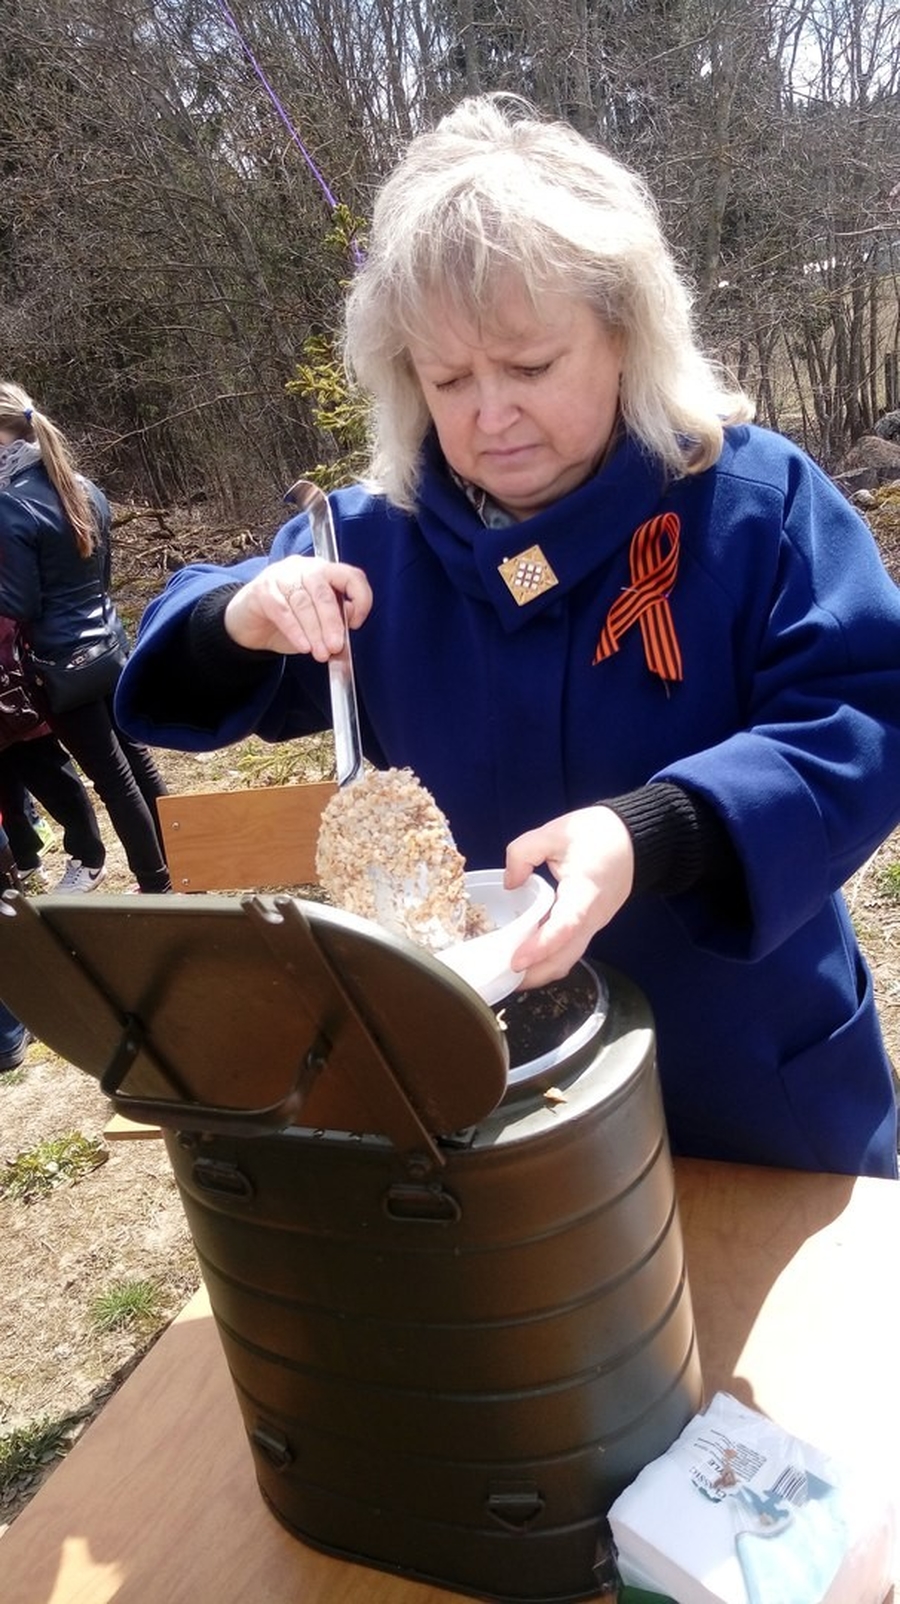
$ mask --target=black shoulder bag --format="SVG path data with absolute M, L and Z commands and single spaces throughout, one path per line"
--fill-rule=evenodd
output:
M 52 715 L 62 714 L 94 701 L 102 700 L 114 690 L 128 655 L 124 631 L 115 608 L 109 601 L 101 583 L 99 599 L 102 612 L 102 626 L 100 632 L 80 640 L 64 657 L 53 659 L 39 657 L 29 648 L 27 658 L 27 669 L 32 685 Z
M 34 733 L 43 724 L 43 716 L 32 702 L 27 678 L 20 654 L 18 638 L 14 632 L 0 640 L 0 751 Z

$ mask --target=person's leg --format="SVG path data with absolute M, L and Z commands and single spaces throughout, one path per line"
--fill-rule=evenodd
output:
M 169 891 L 171 885 L 154 818 L 139 788 L 118 738 L 106 702 L 94 702 L 52 717 L 53 730 L 93 784 L 107 810 L 112 825 L 125 850 L 128 862 L 141 890 L 146 892 Z
M 0 1000 L 0 1073 L 14 1069 L 20 1065 L 33 1038 L 31 1034 L 12 1013 L 4 1003 Z M 0 824 L 0 891 L 16 884 L 16 865 L 5 829 Z
M 43 842 L 29 814 L 27 789 L 18 772 L 16 754 L 19 742 L 0 751 L 0 812 L 13 855 L 21 873 L 28 874 L 39 868 Z
M 28 1047 L 34 1039 L 30 1033 L 1 1001 L 0 1003 L 0 1074 L 19 1067 L 23 1060 Z
M 63 843 L 66 854 L 94 871 L 105 864 L 106 852 L 92 800 L 77 772 L 71 757 L 54 734 L 49 734 L 31 740 L 20 742 L 0 755 L 0 766 L 5 758 L 13 769 L 23 790 L 32 793 L 46 811 L 63 828 Z M 21 863 L 12 834 L 14 854 Z
M 154 819 L 161 850 L 165 852 L 156 804 L 158 798 L 167 794 L 167 787 L 148 748 L 135 741 L 115 723 L 111 698 L 108 707 L 120 745 L 127 759 L 136 783 Z

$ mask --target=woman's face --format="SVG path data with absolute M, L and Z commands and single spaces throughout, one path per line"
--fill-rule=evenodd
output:
M 0 448 L 13 443 L 21 437 L 19 432 L 10 428 L 0 426 Z
M 409 353 L 446 460 L 464 478 L 482 488 L 517 520 L 527 518 L 582 484 L 598 466 L 615 427 L 622 360 L 621 344 L 585 302 L 554 294 L 545 297 L 537 314 L 520 286 L 510 283 L 497 316 L 482 328 L 462 320 L 436 299 L 428 325 L 434 332 L 410 343 Z

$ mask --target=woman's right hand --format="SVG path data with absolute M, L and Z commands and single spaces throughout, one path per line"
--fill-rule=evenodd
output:
M 223 619 L 229 637 L 246 648 L 286 654 L 309 654 L 322 663 L 339 653 L 344 645 L 345 627 L 358 628 L 367 617 L 372 605 L 372 591 L 362 569 L 341 562 L 330 563 L 313 556 L 290 555 L 270 564 L 231 597 Z
M 557 881 L 557 896 L 542 924 L 518 946 L 510 965 L 522 974 L 521 988 L 539 987 L 566 976 L 585 951 L 594 935 L 605 927 L 629 898 L 634 881 L 634 848 L 632 838 L 622 819 L 611 809 L 600 804 L 572 811 L 522 835 L 507 846 L 505 884 L 510 889 L 523 885 L 532 871 L 546 864 Z

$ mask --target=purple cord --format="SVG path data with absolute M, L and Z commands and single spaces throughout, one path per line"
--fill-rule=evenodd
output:
M 332 211 L 337 209 L 338 203 L 329 186 L 293 125 L 286 111 L 241 32 L 226 0 L 216 0 L 248 60 L 266 92 L 289 135 L 300 151 L 306 163 L 319 185 Z M 355 239 L 349 241 L 354 263 L 359 267 L 364 258 Z

